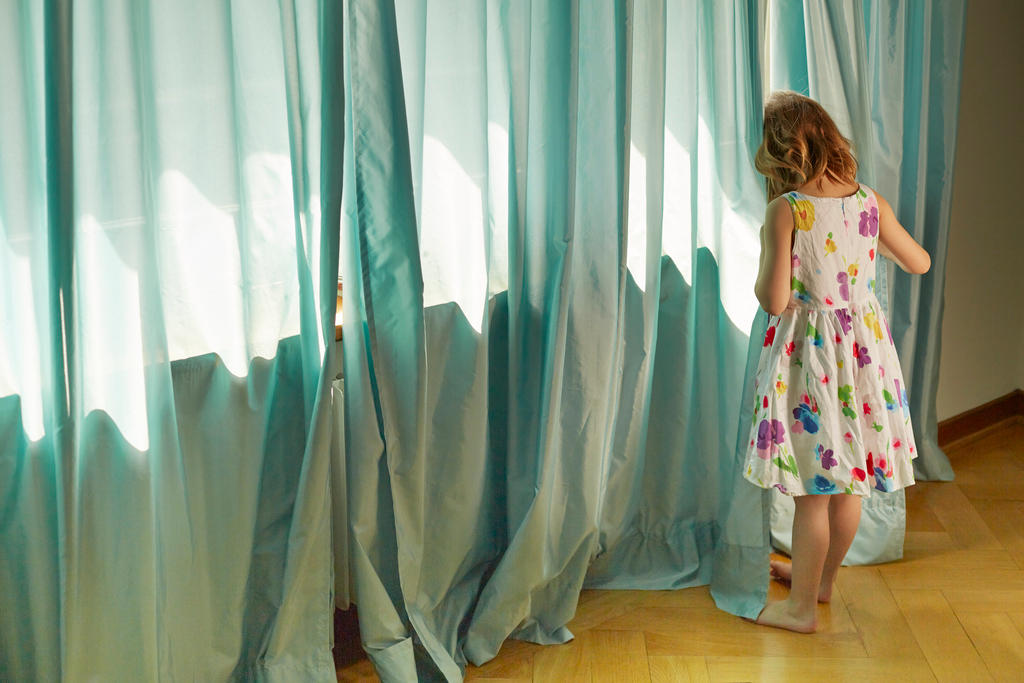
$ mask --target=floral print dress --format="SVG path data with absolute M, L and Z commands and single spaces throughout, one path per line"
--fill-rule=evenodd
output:
M 794 214 L 791 300 L 785 312 L 770 318 L 755 378 L 752 420 L 745 466 L 745 478 L 763 488 L 774 487 L 789 495 L 847 493 L 870 496 L 872 489 L 888 492 L 914 484 L 912 461 L 916 453 L 905 384 L 889 328 L 875 293 L 876 258 L 878 245 L 878 204 L 873 191 L 862 184 L 855 194 L 840 198 L 811 197 L 794 191 L 784 195 Z

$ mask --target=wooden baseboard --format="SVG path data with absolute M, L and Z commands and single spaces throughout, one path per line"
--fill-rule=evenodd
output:
M 966 439 L 1005 421 L 1024 417 L 1024 390 L 1018 389 L 1006 395 L 938 423 L 938 444 L 943 448 L 953 443 Z

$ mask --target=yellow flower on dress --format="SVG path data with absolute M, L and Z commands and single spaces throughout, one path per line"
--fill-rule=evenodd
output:
M 848 267 L 848 273 L 850 277 L 856 277 L 858 273 L 858 264 L 854 263 Z
M 826 239 L 825 244 L 825 251 L 826 255 L 833 253 L 837 250 L 837 246 L 833 239 L 833 233 L 829 232 Z
M 868 312 L 863 315 L 864 324 L 873 331 L 877 341 L 881 341 L 883 339 L 883 335 L 881 327 L 876 315 L 874 312 Z
M 784 394 L 787 388 L 786 384 L 780 380 L 776 382 L 775 388 L 777 393 L 780 397 Z
M 791 204 L 793 211 L 796 230 L 810 231 L 815 219 L 814 204 L 808 200 L 791 200 Z

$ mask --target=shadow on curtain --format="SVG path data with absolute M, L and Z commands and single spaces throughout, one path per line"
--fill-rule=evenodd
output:
M 0 680 L 335 680 L 331 656 L 330 379 L 341 191 L 342 93 L 320 70 L 340 58 L 340 19 L 332 8 L 283 1 L 237 4 L 124 2 L 82 3 L 57 1 L 5 3 L 0 11 L 0 149 L 0 468 Z

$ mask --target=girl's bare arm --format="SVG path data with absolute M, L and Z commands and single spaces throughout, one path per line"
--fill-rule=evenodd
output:
M 791 293 L 792 263 L 792 235 L 794 227 L 792 212 L 785 197 L 778 197 L 767 206 L 765 223 L 761 230 L 761 243 L 762 247 L 759 270 L 755 286 L 755 294 L 763 309 L 774 316 L 780 314 L 789 304 Z
M 879 252 L 884 256 L 894 262 L 907 272 L 921 275 L 930 269 L 930 257 L 926 250 L 920 246 L 898 221 L 889 203 L 882 197 L 876 194 L 879 208 Z

